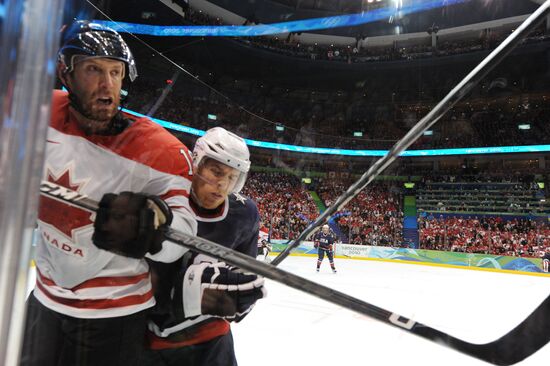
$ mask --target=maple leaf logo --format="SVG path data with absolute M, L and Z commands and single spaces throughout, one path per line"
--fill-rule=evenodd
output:
M 74 241 L 73 231 L 93 224 L 91 219 L 92 213 L 59 201 L 43 195 L 40 196 L 38 219 L 54 227 L 68 238 Z M 72 178 L 72 166 L 69 166 L 59 175 L 54 174 L 50 168 L 47 168 L 47 176 L 46 180 L 72 190 L 79 191 L 85 185 L 86 181 L 75 182 Z

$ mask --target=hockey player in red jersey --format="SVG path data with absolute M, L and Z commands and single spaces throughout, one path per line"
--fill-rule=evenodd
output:
M 156 263 L 152 268 L 158 277 L 158 285 L 155 294 L 158 302 L 151 316 L 150 333 L 148 338 L 150 350 L 145 352 L 141 366 L 166 366 L 170 365 L 203 366 L 237 366 L 230 326 L 230 322 L 242 320 L 252 308 L 256 301 L 265 296 L 262 278 L 253 274 L 243 273 L 205 256 L 188 253 L 177 263 L 170 265 Z M 197 235 L 256 258 L 259 227 L 259 214 L 256 204 L 249 198 L 239 193 L 245 182 L 250 165 L 248 148 L 242 138 L 218 126 L 207 131 L 205 135 L 197 140 L 193 153 L 195 172 L 192 185 L 190 204 L 197 217 L 198 225 Z
M 152 261 L 176 262 L 187 250 L 163 240 L 162 230 L 168 226 L 192 234 L 196 234 L 196 221 L 188 203 L 192 171 L 191 158 L 186 147 L 168 132 L 146 118 L 138 118 L 120 111 L 120 98 L 123 79 L 133 81 L 137 75 L 134 59 L 127 45 L 120 35 L 111 29 L 85 21 L 77 21 L 67 30 L 63 45 L 59 51 L 57 65 L 58 77 L 69 92 L 54 91 L 43 178 L 84 194 L 100 202 L 100 209 L 94 214 L 45 197 L 41 198 L 38 216 L 39 236 L 35 261 L 37 273 L 36 285 L 27 302 L 27 316 L 21 362 L 24 366 L 87 366 L 136 365 L 142 351 L 149 309 L 155 305 L 147 257 Z

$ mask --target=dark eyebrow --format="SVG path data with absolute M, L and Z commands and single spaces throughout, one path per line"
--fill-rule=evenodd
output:
M 122 62 L 110 63 L 105 66 L 104 65 L 97 62 L 92 58 L 88 59 L 86 59 L 82 61 L 82 63 L 86 63 L 85 66 L 93 65 L 95 66 L 108 68 L 110 69 L 115 68 L 120 69 L 124 68 L 124 64 Z M 118 60 L 114 60 L 112 61 L 116 61 Z

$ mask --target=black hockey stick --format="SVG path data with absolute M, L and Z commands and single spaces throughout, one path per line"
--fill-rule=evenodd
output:
M 550 296 L 545 300 L 528 318 L 507 334 L 492 342 L 484 344 L 474 344 L 461 340 L 443 332 L 353 297 L 282 270 L 272 265 L 258 261 L 246 255 L 199 237 L 194 236 L 172 229 L 168 229 L 165 234 L 165 239 L 189 249 L 218 259 L 247 271 L 253 272 L 285 285 L 364 315 L 381 321 L 481 360 L 498 365 L 511 365 L 528 357 L 538 350 L 548 342 L 550 337 Z M 40 189 L 42 195 L 94 212 L 98 209 L 98 204 L 88 197 L 53 183 L 42 181 Z
M 377 161 L 329 207 L 316 219 L 272 261 L 272 265 L 277 265 L 285 259 L 290 253 L 294 249 L 314 231 L 335 213 L 340 210 L 389 166 L 395 159 L 413 143 L 428 129 L 433 125 L 451 108 L 477 85 L 479 81 L 483 78 L 511 52 L 519 42 L 543 20 L 549 11 L 550 5 L 550 0 L 547 0 L 532 14 L 509 36 L 479 64 L 458 84 L 425 116 L 381 158 Z

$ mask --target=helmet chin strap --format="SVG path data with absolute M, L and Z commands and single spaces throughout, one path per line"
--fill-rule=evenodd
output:
M 193 189 L 191 187 L 191 198 L 199 207 L 203 207 L 201 202 L 200 200 Z

